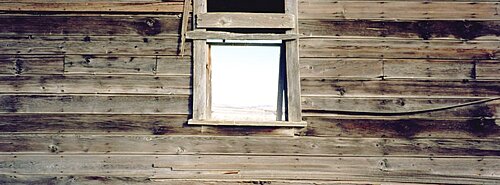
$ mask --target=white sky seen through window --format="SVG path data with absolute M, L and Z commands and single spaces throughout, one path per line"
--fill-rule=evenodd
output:
M 225 45 L 213 44 L 210 49 L 212 76 L 212 119 L 219 120 L 272 121 L 276 121 L 279 73 L 280 67 L 280 45 L 274 45 L 259 46 L 255 45 Z M 279 41 L 230 41 L 233 43 L 282 43 Z

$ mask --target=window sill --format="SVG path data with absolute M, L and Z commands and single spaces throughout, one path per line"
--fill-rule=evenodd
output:
M 199 125 L 220 126 L 258 126 L 279 127 L 305 127 L 307 126 L 307 122 L 303 121 L 299 122 L 277 121 L 262 122 L 258 121 L 235 121 L 215 120 L 194 120 L 190 119 L 188 122 L 188 125 Z

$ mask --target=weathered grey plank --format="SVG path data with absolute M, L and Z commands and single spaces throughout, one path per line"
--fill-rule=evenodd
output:
M 85 54 L 91 55 L 96 54 L 117 54 L 140 55 L 177 55 L 178 38 L 175 36 L 152 37 L 122 36 L 16 36 L 0 35 L 0 53 L 5 54 L 65 54 L 67 55 L 74 54 L 78 55 Z M 190 55 L 191 50 L 187 49 L 185 55 Z M 187 42 L 188 46 L 190 46 L 190 42 Z
M 179 94 L 186 95 L 191 94 L 190 76 L 150 76 L 128 75 L 115 75 L 111 76 L 97 75 L 68 75 L 64 76 L 60 75 L 48 75 L 46 76 L 0 76 L 0 92 L 3 93 L 113 93 L 158 94 Z
M 122 56 L 102 55 L 98 56 L 94 55 L 67 55 L 64 60 L 64 68 L 65 74 L 148 74 L 152 75 L 156 73 L 157 56 Z
M 209 99 L 208 91 L 210 91 L 209 80 L 209 69 L 210 64 L 208 60 L 209 60 L 209 53 L 207 44 L 205 40 L 194 40 L 193 43 L 193 87 L 192 94 L 193 92 L 192 117 L 193 120 L 203 120 L 211 117 L 208 110 L 210 106 Z M 202 14 L 207 12 L 207 1 L 203 0 L 197 0 L 193 2 L 193 17 L 196 17 Z M 204 29 L 198 29 L 198 21 L 193 21 L 194 29 L 200 31 L 207 31 Z
M 424 41 L 426 40 L 409 40 L 387 39 L 344 39 L 324 38 L 322 39 L 301 39 L 300 43 L 301 47 L 301 57 L 349 57 L 372 58 L 382 58 L 405 59 L 411 58 L 442 59 L 496 59 L 500 53 L 498 41 L 470 41 L 466 42 L 458 41 L 434 40 Z
M 387 37 L 410 38 L 435 39 L 455 39 L 478 40 L 498 40 L 500 35 L 500 21 L 487 21 L 437 20 L 403 21 L 399 20 L 395 21 L 389 20 L 380 21 L 372 20 L 299 20 L 299 25 L 300 33 L 306 37 L 311 36 L 350 37 Z
M 500 180 L 496 172 L 499 163 L 498 158 L 437 158 L 431 157 L 421 158 L 399 157 L 308 157 L 286 156 L 252 156 L 172 155 L 145 156 L 137 155 L 123 156 L 107 155 L 81 156 L 77 155 L 49 156 L 23 155 L 14 156 L 2 155 L 0 159 L 1 173 L 23 175 L 28 174 L 64 175 L 68 174 L 87 175 L 92 176 L 105 174 L 111 176 L 149 177 L 157 179 L 252 179 L 289 180 L 316 180 L 314 179 L 353 181 L 373 181 L 396 182 L 480 184 L 494 184 Z
M 494 81 L 472 81 L 450 80 L 366 80 L 355 80 L 327 78 L 303 78 L 301 81 L 303 95 L 325 95 L 338 96 L 355 97 L 378 96 L 384 96 L 388 97 L 393 96 L 458 96 L 462 97 L 467 96 L 498 97 L 500 93 L 498 90 L 500 86 L 500 82 Z
M 208 135 L 231 136 L 256 136 L 260 135 L 267 136 L 292 136 L 295 130 L 291 128 L 275 127 L 251 127 L 203 126 L 187 126 L 187 122 L 191 115 L 141 114 L 115 114 L 111 113 L 95 114 L 78 114 L 58 113 L 56 114 L 24 113 L 22 114 L 0 114 L 0 132 L 7 133 L 53 133 L 51 134 L 62 133 L 98 134 L 141 135 Z
M 17 34 L 45 36 L 56 35 L 87 35 L 91 36 L 104 35 L 127 35 L 142 36 L 167 35 L 179 34 L 178 29 L 180 25 L 179 17 L 175 15 L 105 15 L 98 16 L 94 15 L 42 15 L 25 15 L 7 14 L 5 15 L 0 15 L 0 34 Z
M 158 56 L 157 59 L 156 75 L 192 75 L 192 68 L 193 66 L 192 59 L 193 58 L 184 56 L 184 57 L 162 56 Z
M 299 2 L 299 17 L 302 19 L 361 19 L 384 20 L 465 20 L 499 20 L 500 16 L 498 13 L 498 3 L 492 2 L 445 2 L 405 1 L 386 1 L 382 2 L 372 1 L 347 1 L 325 0 L 308 0 Z
M 470 60 L 463 60 L 409 59 L 376 59 L 354 58 L 302 58 L 300 62 L 301 66 L 301 77 L 328 77 L 351 78 L 396 78 L 400 79 L 409 78 L 417 78 L 422 79 L 426 78 L 433 79 L 472 79 L 476 78 L 476 71 L 474 67 L 476 61 Z M 493 62 L 493 60 L 484 60 L 484 62 Z
M 190 39 L 196 40 L 217 39 L 240 40 L 289 40 L 298 39 L 298 35 L 296 34 L 283 34 L 261 33 L 255 33 L 251 34 L 239 33 L 235 33 L 219 31 L 191 31 L 187 32 L 187 38 Z
M 333 114 L 348 115 L 365 115 L 394 116 L 399 116 L 403 115 L 415 118 L 445 118 L 449 119 L 456 118 L 494 118 L 500 116 L 500 112 L 496 112 L 496 107 L 500 106 L 500 100 L 491 101 L 487 98 L 477 99 L 479 98 L 389 98 L 345 98 L 318 96 L 302 96 L 302 102 L 303 110 L 307 112 L 329 112 Z
M 181 37 L 180 40 L 181 40 L 179 48 L 179 52 L 183 57 L 183 55 L 185 51 L 186 33 L 188 29 L 189 24 L 188 23 L 190 15 L 190 11 L 192 10 L 191 1 L 192 0 L 184 0 L 183 9 L 181 26 L 180 37 Z
M 126 134 L 130 135 L 137 134 L 183 134 L 192 135 L 201 133 L 201 127 L 184 127 L 189 117 L 185 114 L 181 115 L 175 115 L 127 114 L 70 114 L 66 113 L 52 114 L 0 114 L 0 131 L 4 133 L 77 133 Z
M 255 179 L 247 180 L 230 180 L 214 179 L 210 180 L 196 179 L 152 179 L 148 177 L 134 177 L 112 176 L 100 175 L 96 176 L 56 175 L 10 175 L 0 174 L 0 183 L 9 185 L 40 184 L 71 184 L 94 185 L 99 185 L 103 184 L 108 185 L 121 185 L 125 184 L 130 185 L 140 185 L 145 184 L 162 185 L 166 184 L 173 185 L 249 185 L 262 184 L 285 185 L 355 185 L 378 184 L 382 183 L 372 181 L 368 182 L 360 181 L 353 181 L 349 182 L 341 181 L 308 180 L 259 180 Z M 390 183 L 394 185 L 409 185 L 405 183 Z M 421 184 L 411 183 L 411 185 L 429 185 L 427 184 Z
M 445 117 L 441 118 L 413 118 L 405 116 L 384 117 L 376 116 L 343 116 L 323 114 L 304 114 L 304 118 L 308 123 L 308 127 L 302 131 L 301 135 L 320 136 L 362 137 L 388 137 L 423 138 L 427 137 L 434 138 L 488 138 L 486 137 L 496 138 L 500 136 L 500 127 L 498 124 L 500 120 L 496 119 L 475 118 L 455 119 L 449 119 Z
M 291 28 L 295 28 L 295 16 L 290 13 L 285 14 L 271 13 L 211 13 L 199 13 L 196 18 L 197 24 L 197 28 L 267 28 L 278 28 L 282 29 Z
M 480 61 L 476 63 L 476 78 L 479 79 L 486 79 L 499 80 L 500 78 L 500 61 Z
M 42 2 L 32 0 L 34 1 L 4 2 L 0 2 L 0 11 L 34 11 L 65 12 L 155 12 L 159 13 L 178 12 L 182 12 L 182 2 L 170 1 L 163 2 L 153 1 L 132 2 L 114 1 L 96 1 L 78 2 L 56 1 L 48 1 Z
M 0 113 L 81 113 L 132 114 L 187 114 L 191 112 L 189 106 L 190 96 L 182 96 L 160 95 L 153 96 L 115 95 L 0 95 Z
M 270 136 L 288 136 L 293 135 L 293 130 L 288 128 L 268 127 L 234 127 L 216 126 L 212 127 L 206 126 L 187 126 L 188 115 L 137 115 L 129 114 L 111 115 L 101 114 L 97 115 L 79 114 L 0 114 L 0 131 L 6 133 L 82 133 L 132 134 L 151 134 L 184 135 L 253 136 L 257 135 Z M 469 138 L 500 137 L 500 128 L 497 124 L 499 120 L 484 118 L 455 118 L 451 119 L 446 117 L 436 118 L 399 116 L 383 117 L 351 116 L 344 116 L 324 114 L 314 114 L 306 113 L 304 118 L 308 123 L 308 127 L 300 132 L 301 135 L 316 136 L 366 137 L 385 137 L 456 138 Z
M 42 74 L 62 74 L 64 66 L 63 65 L 64 61 L 64 57 L 55 55 L 49 56 L 28 56 L 4 55 L 0 55 L 0 75 L 19 75 Z
M 285 155 L 296 156 L 383 156 L 437 156 L 500 156 L 500 148 L 496 147 L 500 144 L 499 139 L 404 139 L 390 138 L 386 139 L 380 138 L 334 138 L 302 137 L 298 138 L 288 137 L 253 137 L 233 136 L 229 137 L 221 136 L 167 136 L 133 135 L 118 136 L 104 135 L 71 135 L 67 134 L 61 135 L 31 134 L 0 135 L 2 145 L 0 145 L 0 154 L 16 154 L 20 155 L 31 154 L 60 154 L 71 155 L 75 154 L 86 155 L 106 154 L 111 155 L 118 154 L 135 155 L 196 154 L 253 155 L 260 155 L 281 156 Z
M 383 76 L 383 60 L 377 59 L 368 59 L 332 58 L 301 58 L 300 61 L 300 77 L 335 77 L 358 78 L 379 78 Z
M 468 60 L 464 61 L 456 60 L 384 60 L 384 78 L 421 78 L 444 79 L 472 79 L 476 78 L 476 72 L 474 66 L 475 61 Z

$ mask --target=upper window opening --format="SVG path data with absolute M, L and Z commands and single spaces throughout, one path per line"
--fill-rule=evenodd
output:
M 211 79 L 212 96 L 211 107 L 212 120 L 265 121 L 285 121 L 285 115 L 283 114 L 284 106 L 284 86 L 285 82 L 284 67 L 282 61 L 282 45 L 281 41 L 269 40 L 261 41 L 239 40 L 209 40 L 210 51 Z
M 207 0 L 207 6 L 208 12 L 238 12 L 259 13 L 285 13 L 284 0 Z

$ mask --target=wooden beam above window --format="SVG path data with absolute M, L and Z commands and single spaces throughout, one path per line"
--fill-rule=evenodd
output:
M 187 33 L 187 39 L 198 40 L 215 39 L 238 40 L 294 40 L 298 38 L 298 34 L 280 34 L 264 33 L 254 34 L 256 33 L 249 34 L 239 33 L 235 33 L 219 31 L 190 31 L 188 32 Z
M 268 28 L 283 29 L 291 29 L 295 28 L 295 18 L 293 14 L 267 13 L 207 13 L 197 14 L 197 28 L 263 28 L 270 29 Z

